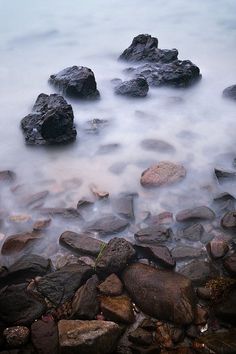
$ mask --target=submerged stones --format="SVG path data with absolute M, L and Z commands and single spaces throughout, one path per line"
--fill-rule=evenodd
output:
M 25 137 L 26 143 L 31 144 L 59 144 L 71 142 L 75 140 L 77 134 L 74 125 L 74 117 L 72 108 L 63 97 L 57 94 L 47 95 L 43 93 L 38 96 L 38 97 L 33 107 L 32 112 L 21 120 L 21 127 Z
M 99 91 L 97 90 L 97 86 L 94 74 L 92 70 L 86 67 L 80 66 L 73 66 L 64 69 L 56 74 L 50 76 L 49 82 L 56 87 L 63 93 L 68 96 L 79 98 L 95 98 L 99 97 Z
M 183 210 L 178 213 L 177 212 L 176 219 L 179 222 L 181 222 L 195 219 L 212 220 L 215 218 L 215 213 L 209 208 L 205 206 L 200 206 L 191 209 L 187 209 Z
M 166 185 L 174 183 L 182 179 L 186 176 L 186 172 L 185 168 L 181 165 L 172 163 L 172 162 L 163 161 L 158 164 L 154 165 L 153 165 L 146 170 L 142 173 L 140 182 L 143 187 L 159 187 L 163 185 Z
M 118 217 L 112 214 L 108 214 L 103 216 L 102 216 L 98 219 L 94 221 L 93 221 L 87 225 L 87 231 L 92 232 L 98 232 L 100 236 L 104 236 L 112 234 L 117 233 L 124 230 L 129 224 L 129 222 Z
M 224 89 L 223 94 L 224 97 L 227 98 L 231 99 L 235 101 L 236 101 L 236 85 L 231 85 L 233 86 L 230 86 Z
M 177 324 L 190 324 L 194 318 L 194 308 L 195 304 L 193 287 L 190 280 L 180 274 L 174 272 L 159 270 L 143 264 L 136 263 L 127 267 L 123 273 L 122 278 L 125 286 L 131 297 L 144 313 L 162 320 L 171 321 Z
M 148 84 L 145 78 L 139 77 L 138 78 L 131 80 L 122 82 L 118 84 L 115 88 L 115 93 L 119 95 L 122 95 L 134 97 L 144 97 L 147 95 L 149 88 Z

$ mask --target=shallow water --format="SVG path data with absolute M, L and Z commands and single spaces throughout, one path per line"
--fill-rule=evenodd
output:
M 103 190 L 109 191 L 111 195 L 126 191 L 140 193 L 136 207 L 138 211 L 147 210 L 157 213 L 167 210 L 173 212 L 194 205 L 210 205 L 214 194 L 220 191 L 230 190 L 235 196 L 235 185 L 219 186 L 213 176 L 213 167 L 219 166 L 231 169 L 235 151 L 236 122 L 235 117 L 235 104 L 223 99 L 221 95 L 224 88 L 235 83 L 236 77 L 235 59 L 236 55 L 236 4 L 234 0 L 201 0 L 196 2 L 184 0 L 132 0 L 124 1 L 112 0 L 60 1 L 56 0 L 35 2 L 24 0 L 12 2 L 0 0 L 1 19 L 0 24 L 1 37 L 0 46 L 1 125 L 0 136 L 1 146 L 0 153 L 1 169 L 13 169 L 18 175 L 17 183 L 26 184 L 31 193 L 47 189 L 52 193 L 44 205 L 49 206 L 74 206 L 81 197 L 89 194 L 89 185 L 94 182 Z M 39 93 L 51 93 L 55 91 L 46 82 L 51 74 L 71 65 L 86 65 L 94 71 L 101 97 L 97 102 L 84 102 L 68 100 L 73 107 L 78 134 L 75 144 L 62 147 L 38 147 L 26 146 L 19 126 L 21 118 L 29 113 L 33 104 Z M 133 37 L 140 33 L 149 33 L 159 38 L 159 48 L 178 48 L 180 59 L 190 59 L 201 68 L 202 82 L 186 90 L 161 88 L 151 89 L 146 99 L 128 99 L 114 95 L 111 80 L 115 78 L 126 79 L 126 75 L 123 71 L 129 64 L 118 62 L 117 58 L 131 42 Z M 152 163 L 167 160 L 183 163 L 187 170 L 187 177 L 180 183 L 153 191 L 143 189 L 139 182 L 141 172 Z M 176 152 L 160 153 L 144 150 L 140 145 L 141 141 L 148 138 L 158 138 L 173 145 Z M 1 208 L 6 209 L 12 214 L 26 211 L 8 189 L 2 191 Z M 97 135 L 87 134 L 85 130 L 87 121 L 94 118 L 108 119 L 110 124 Z M 108 154 L 97 154 L 99 146 L 116 142 L 121 145 L 117 150 Z M 65 187 L 65 181 L 78 177 L 83 183 L 79 186 Z M 125 168 L 117 175 L 109 169 L 114 164 Z M 88 218 L 94 217 L 98 211 L 97 206 Z M 2 230 L 10 235 L 11 227 Z M 60 228 L 67 228 L 63 223 Z

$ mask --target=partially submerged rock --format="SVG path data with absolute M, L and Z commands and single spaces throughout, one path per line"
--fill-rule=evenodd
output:
M 102 216 L 98 219 L 89 223 L 87 226 L 86 230 L 90 232 L 97 232 L 102 236 L 110 235 L 111 234 L 118 233 L 124 230 L 129 224 L 129 222 L 116 216 L 112 214 L 108 214 L 103 216 Z
M 28 342 L 30 336 L 30 332 L 28 328 L 24 326 L 13 326 L 15 327 L 10 327 L 5 329 L 3 333 L 4 338 L 7 344 L 10 348 L 13 348 L 20 347 L 24 345 Z
M 232 229 L 233 231 L 236 227 L 236 210 L 234 210 L 226 213 L 221 220 L 221 226 L 224 228 L 231 230 Z
M 122 278 L 126 288 L 134 302 L 140 307 L 143 312 L 153 317 L 164 320 L 173 322 L 179 324 L 190 324 L 194 318 L 194 313 L 195 301 L 193 288 L 190 280 L 180 274 L 174 272 L 159 270 L 143 264 L 136 263 L 129 266 L 124 270 Z
M 74 97 L 79 98 L 95 98 L 99 96 L 99 91 L 97 90 L 97 86 L 94 74 L 92 70 L 86 67 L 80 66 L 73 66 L 64 69 L 56 74 L 50 76 L 49 82 L 60 90 L 65 95 Z
M 112 353 L 115 348 L 116 344 L 121 333 L 120 327 L 113 322 L 105 321 L 91 321 L 69 320 L 61 320 L 58 324 L 59 341 L 60 353 L 63 354 L 73 353 L 88 354 L 108 354 Z
M 202 336 L 198 338 L 198 342 L 199 341 L 204 344 L 204 347 L 209 349 L 215 353 L 220 354 L 234 354 L 236 351 L 236 343 L 235 339 L 236 335 L 236 330 L 235 328 L 233 329 L 226 330 L 222 331 L 219 331 Z
M 145 139 L 141 141 L 141 144 L 140 144 L 143 149 L 148 150 L 160 152 L 174 152 L 175 150 L 173 146 L 165 141 L 158 139 L 153 139 L 149 138 L 151 139 Z
M 164 161 L 150 167 L 142 173 L 140 182 L 143 187 L 159 187 L 163 185 L 166 185 L 174 183 L 181 180 L 182 179 L 186 176 L 186 172 L 185 168 L 181 165 L 179 164 L 175 164 L 171 162 L 166 162 Z
M 224 89 L 223 94 L 223 95 L 225 98 L 229 98 L 233 100 L 236 100 L 236 85 L 231 85 L 233 86 L 230 86 Z
M 16 177 L 16 175 L 13 171 L 9 170 L 3 170 L 5 171 L 0 171 L 0 182 L 11 182 L 15 181 Z
M 164 267 L 168 268 L 172 268 L 175 267 L 176 263 L 175 259 L 173 258 L 171 253 L 169 249 L 165 246 L 159 245 L 142 244 L 140 245 L 135 245 L 135 249 L 140 253 L 149 259 Z
M 213 220 L 215 217 L 215 213 L 209 208 L 205 206 L 200 206 L 190 209 L 186 209 L 179 212 L 176 216 L 176 220 L 179 222 L 188 221 L 194 219 Z
M 35 321 L 31 326 L 31 338 L 33 345 L 36 350 L 37 353 L 42 354 L 57 354 L 58 352 L 58 333 L 57 326 L 52 317 L 50 316 L 46 317 L 46 316 L 41 320 Z
M 154 225 L 156 226 L 152 226 L 144 228 L 143 228 L 136 232 L 134 236 L 137 242 L 143 244 L 141 243 L 148 244 L 158 244 L 162 243 L 171 239 L 173 235 L 172 229 L 161 225 Z
M 190 279 L 191 279 L 194 285 L 197 286 L 205 284 L 207 281 L 220 275 L 217 269 L 210 263 L 203 260 L 192 260 L 191 262 L 184 266 L 180 268 L 179 272 Z
M 234 171 L 227 171 L 222 169 L 216 168 L 215 167 L 214 171 L 216 178 L 217 176 L 218 181 L 220 184 L 224 182 L 231 181 L 235 181 L 236 179 L 236 172 Z
M 107 296 L 102 296 L 101 299 L 101 310 L 104 315 L 106 319 L 117 322 L 126 323 L 133 323 L 135 318 L 132 303 L 129 297 L 122 295 L 124 296 L 117 296 L 113 297 Z
M 74 117 L 72 108 L 63 97 L 57 94 L 47 95 L 43 93 L 38 96 L 38 97 L 33 107 L 32 112 L 21 120 L 21 127 L 24 133 L 25 139 L 28 144 L 56 144 L 67 143 L 75 140 L 77 134 L 74 125 Z
M 115 88 L 115 93 L 119 95 L 122 95 L 134 97 L 144 97 L 147 95 L 149 88 L 148 84 L 145 78 L 139 77 L 138 78 L 131 80 L 122 82 L 118 84 Z
M 126 218 L 127 219 L 133 219 L 134 217 L 134 199 L 133 195 L 125 194 L 121 194 L 112 200 L 112 205 L 114 209 L 114 211 L 122 217 Z
M 96 256 L 98 255 L 100 251 L 103 244 L 103 242 L 90 236 L 89 234 L 84 233 L 80 233 L 80 234 L 70 231 L 65 231 L 60 237 L 59 242 L 64 246 L 70 249 L 76 253 L 81 254 Z
M 225 268 L 231 275 L 236 276 L 236 252 L 234 252 L 234 253 L 225 258 L 223 263 Z
M 35 243 L 39 241 L 41 236 L 36 232 L 28 232 L 24 233 L 12 235 L 6 238 L 2 246 L 1 253 L 4 255 L 9 255 L 20 252 L 28 248 Z

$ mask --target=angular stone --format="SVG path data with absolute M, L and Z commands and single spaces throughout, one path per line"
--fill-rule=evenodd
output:
M 138 327 L 134 330 L 130 332 L 128 337 L 131 342 L 138 345 L 142 345 L 147 346 L 152 344 L 153 342 L 153 334 L 149 332 L 148 331 Z
M 76 208 L 57 208 L 51 207 L 53 208 L 41 208 L 37 210 L 43 215 L 45 215 L 53 217 L 61 217 L 67 219 L 78 219 L 82 220 L 83 219 L 78 209 Z
M 147 95 L 149 88 L 147 81 L 143 78 L 142 77 L 138 77 L 138 78 L 131 80 L 122 82 L 118 84 L 115 88 L 115 93 L 119 95 L 123 95 L 133 97 L 144 97 Z
M 33 107 L 32 112 L 21 120 L 21 127 L 24 133 L 25 139 L 28 144 L 44 144 L 48 143 L 53 144 L 67 143 L 75 140 L 77 134 L 74 125 L 74 117 L 72 107 L 65 100 L 62 96 L 55 94 L 47 95 L 42 93 L 38 97 Z
M 113 207 L 115 212 L 122 217 L 126 218 L 127 219 L 133 219 L 134 217 L 134 212 L 133 199 L 134 199 L 132 195 L 124 194 L 123 194 L 112 200 L 112 205 Z
M 178 237 L 183 238 L 185 238 L 191 241 L 200 241 L 204 233 L 204 227 L 200 224 L 194 224 L 190 226 L 180 230 L 178 230 Z
M 39 320 L 35 322 L 31 325 L 31 338 L 33 345 L 36 350 L 37 354 L 57 354 L 58 352 L 58 335 L 57 326 L 52 317 L 48 316 L 44 316 L 43 320 Z
M 37 255 L 25 255 L 8 268 L 8 270 L 4 276 L 0 276 L 1 285 L 11 284 L 15 284 L 26 281 L 28 279 L 44 275 L 49 271 L 50 271 L 51 265 L 49 260 Z
M 148 216 L 147 220 L 144 220 L 146 224 L 151 225 L 149 226 L 159 225 L 163 225 L 172 224 L 174 220 L 173 219 L 173 214 L 170 212 L 163 212 L 157 215 L 152 215 Z
M 193 247 L 187 246 L 177 246 L 171 250 L 172 256 L 177 260 L 182 260 L 191 258 L 197 258 L 203 255 L 203 250 L 200 248 Z
M 153 317 L 167 321 L 171 321 L 178 324 L 190 324 L 194 318 L 195 298 L 193 288 L 190 280 L 178 273 L 156 269 L 143 264 L 136 263 L 129 266 L 124 270 L 122 278 L 125 286 L 133 301 L 140 307 L 143 312 Z
M 175 267 L 176 263 L 176 262 L 168 248 L 165 246 L 157 246 L 145 244 L 140 244 L 142 245 L 135 245 L 135 249 L 136 249 L 143 255 L 149 259 L 150 259 L 164 267 L 171 268 Z
M 185 88 L 190 86 L 198 82 L 201 78 L 200 69 L 194 64 L 189 60 L 175 60 L 174 62 L 168 63 L 159 64 L 153 63 L 141 65 L 136 68 L 131 68 L 127 69 L 128 73 L 132 74 L 133 77 L 137 77 L 142 76 L 146 79 L 149 85 L 155 87 L 168 86 L 178 88 Z
M 236 85 L 231 85 L 233 86 L 230 86 L 224 89 L 223 94 L 223 95 L 225 98 L 229 98 L 233 100 L 236 100 Z
M 215 168 L 214 171 L 219 183 L 221 184 L 221 183 L 229 181 L 234 181 L 236 178 L 236 172 L 234 171 L 228 171 L 220 169 Z
M 60 269 L 39 279 L 37 283 L 37 287 L 38 291 L 50 300 L 53 304 L 58 305 L 70 299 L 74 295 L 76 291 L 93 273 L 93 269 L 85 264 L 81 262 L 79 263 L 67 265 Z
M 218 270 L 210 263 L 203 260 L 194 260 L 192 261 L 186 265 L 180 268 L 179 272 L 188 278 L 192 280 L 193 284 L 196 286 L 203 285 L 209 280 L 218 276 L 219 274 Z
M 116 296 L 121 295 L 123 290 L 123 285 L 122 283 L 116 274 L 113 273 L 106 278 L 104 282 L 101 283 L 98 287 L 99 292 L 105 295 Z
M 84 354 L 108 354 L 112 353 L 116 346 L 116 344 L 121 333 L 120 329 L 118 325 L 112 322 L 106 321 L 91 321 L 69 320 L 61 320 L 58 324 L 60 354 L 71 354 L 75 353 Z
M 163 226 L 159 225 L 155 226 L 152 226 L 141 229 L 137 232 L 136 232 L 134 236 L 136 241 L 139 243 L 152 244 L 156 244 L 164 242 L 169 240 L 172 238 L 173 234 L 172 230 Z
M 74 296 L 72 303 L 72 315 L 73 319 L 86 319 L 91 320 L 95 318 L 99 311 L 99 303 L 98 298 L 97 287 L 99 283 L 99 278 L 95 275 L 93 275 L 83 286 L 78 289 Z
M 195 219 L 212 220 L 215 218 L 215 213 L 209 208 L 205 206 L 200 206 L 190 209 L 186 209 L 179 212 L 176 216 L 176 220 L 179 222 L 187 221 Z
M 24 250 L 39 241 L 41 235 L 36 232 L 27 232 L 25 233 L 12 235 L 6 238 L 2 246 L 1 253 L 4 255 L 9 255 L 20 252 Z
M 83 209 L 93 206 L 94 202 L 91 200 L 87 198 L 82 198 L 84 199 L 80 199 L 77 204 L 77 209 Z
M 10 325 L 29 325 L 35 320 L 39 318 L 46 310 L 46 304 L 42 298 L 37 298 L 26 291 L 27 284 L 20 284 L 18 285 L 13 285 L 3 288 L 0 293 L 0 316 L 1 320 Z
M 11 182 L 15 181 L 16 177 L 16 175 L 13 171 L 9 170 L 3 170 L 5 171 L 0 171 L 0 182 Z
M 118 296 L 112 297 L 106 296 L 102 296 L 101 299 L 101 310 L 104 315 L 106 319 L 116 322 L 127 323 L 133 323 L 135 318 L 134 315 L 133 306 L 131 301 L 129 297 L 125 296 Z
M 89 236 L 89 232 L 88 234 L 84 233 L 80 233 L 80 234 L 70 231 L 65 231 L 60 237 L 59 242 L 64 246 L 75 252 L 75 253 L 88 255 L 97 256 L 99 253 L 103 244 L 105 244 L 103 242 L 99 240 Z
M 177 49 L 168 50 L 166 49 L 162 50 L 158 48 L 158 39 L 147 34 L 140 34 L 134 38 L 130 46 L 121 54 L 120 59 L 128 61 L 142 61 L 159 62 L 163 63 L 172 61 L 177 59 L 178 53 Z
M 56 87 L 63 93 L 68 96 L 79 98 L 95 98 L 99 96 L 99 91 L 97 90 L 97 86 L 94 74 L 92 70 L 86 67 L 80 66 L 72 66 L 65 69 L 56 74 L 50 76 L 49 82 Z
M 230 255 L 226 258 L 224 260 L 223 264 L 225 268 L 231 275 L 235 276 L 236 274 L 236 252 L 235 252 L 231 255 Z
M 230 229 L 235 229 L 236 227 L 236 211 L 234 210 L 235 211 L 230 211 L 225 214 L 221 220 L 221 225 L 223 228 Z
M 203 307 L 199 305 L 196 306 L 195 319 L 194 324 L 197 325 L 205 325 L 207 323 L 208 317 L 208 311 Z
M 121 271 L 135 255 L 135 251 L 131 244 L 123 238 L 119 238 L 115 237 L 116 238 L 111 239 L 99 256 L 96 263 L 96 271 L 102 274 L 106 274 L 117 273 Z
M 10 348 L 14 348 L 19 347 L 25 345 L 28 341 L 30 336 L 30 332 L 28 328 L 24 326 L 16 326 L 14 327 L 10 327 L 5 329 L 3 333 L 3 335 L 7 344 Z
M 222 239 L 215 237 L 214 239 L 209 242 L 206 246 L 206 248 L 208 252 L 211 256 L 212 258 L 216 259 L 224 257 L 229 250 L 229 247 L 226 241 Z
M 90 232 L 97 232 L 102 236 L 110 235 L 111 234 L 118 233 L 124 230 L 129 224 L 129 222 L 109 213 L 108 215 L 102 216 L 98 219 L 88 224 L 86 230 Z
M 182 179 L 186 176 L 186 172 L 185 168 L 181 165 L 163 161 L 156 165 L 153 165 L 142 173 L 140 182 L 143 187 L 159 187 L 163 185 L 166 185 L 174 183 L 181 180 Z
M 146 150 L 156 151 L 161 152 L 173 152 L 175 151 L 174 147 L 170 144 L 162 140 L 154 139 L 145 139 L 141 141 L 141 147 Z

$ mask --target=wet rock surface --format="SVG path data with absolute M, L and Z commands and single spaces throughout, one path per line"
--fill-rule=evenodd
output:
M 133 306 L 131 301 L 129 297 L 125 296 L 116 296 L 112 297 L 108 296 L 102 296 L 101 299 L 101 310 L 106 319 L 117 322 L 126 323 L 133 323 L 135 318 L 133 310 Z
M 219 331 L 211 334 L 208 334 L 200 338 L 200 341 L 205 344 L 205 346 L 214 352 L 218 354 L 234 354 L 236 351 L 236 342 L 235 340 L 236 332 L 235 328 L 230 330 Z
M 116 213 L 122 217 L 126 218 L 127 219 L 133 219 L 134 217 L 134 198 L 132 195 L 126 194 L 121 194 L 121 195 L 113 199 L 112 202 L 113 208 Z
M 236 211 L 234 210 L 235 211 L 230 211 L 225 214 L 222 219 L 221 222 L 222 227 L 228 229 L 235 229 L 236 227 Z
M 101 294 L 113 296 L 117 296 L 122 294 L 123 289 L 123 285 L 121 281 L 116 274 L 113 273 L 106 278 L 104 282 L 101 283 L 98 287 L 98 289 Z
M 173 152 L 175 151 L 174 147 L 170 144 L 162 140 L 154 139 L 145 139 L 141 141 L 141 144 L 140 144 L 143 149 L 148 150 L 162 152 Z
M 81 254 L 96 256 L 98 255 L 100 251 L 103 244 L 103 242 L 90 236 L 89 234 L 84 233 L 78 234 L 74 232 L 68 231 L 66 231 L 61 235 L 59 240 L 61 244 L 76 253 Z
M 140 244 L 142 245 L 135 245 L 135 249 L 140 253 L 145 256 L 149 259 L 164 267 L 168 268 L 172 268 L 175 267 L 176 263 L 175 259 L 173 258 L 172 254 L 169 249 L 165 246 L 157 246 L 145 244 Z
M 86 230 L 90 232 L 97 232 L 102 236 L 110 235 L 111 234 L 118 233 L 124 230 L 129 224 L 129 222 L 111 214 L 103 216 L 102 216 L 97 220 L 93 221 L 87 225 L 87 226 Z
M 34 320 L 39 318 L 46 310 L 46 304 L 43 299 L 39 297 L 37 298 L 33 295 L 27 292 L 27 284 L 20 284 L 18 285 L 12 285 L 1 290 L 0 295 L 0 314 L 1 320 L 10 325 L 27 325 L 31 324 Z
M 177 221 L 180 222 L 196 219 L 211 220 L 215 218 L 215 213 L 209 208 L 205 206 L 201 206 L 190 209 L 186 209 L 177 213 L 176 218 Z
M 97 90 L 97 86 L 94 74 L 92 70 L 86 67 L 80 66 L 72 66 L 65 69 L 56 74 L 50 76 L 49 82 L 56 87 L 62 92 L 66 95 L 78 98 L 95 98 L 99 96 L 99 91 Z
M 161 225 L 154 225 L 156 226 L 151 226 L 144 228 L 143 228 L 136 232 L 134 236 L 136 241 L 139 243 L 150 244 L 159 244 L 163 242 L 167 241 L 171 239 L 173 235 L 173 233 L 171 229 Z
M 171 251 L 172 256 L 177 260 L 180 260 L 197 258 L 203 255 L 204 253 L 202 249 L 200 248 L 193 247 L 187 246 L 178 246 L 174 248 Z
M 170 162 L 160 162 L 159 164 L 155 165 L 152 166 L 143 172 L 141 178 L 140 182 L 143 187 L 159 187 L 163 185 L 166 185 L 174 183 L 184 178 L 186 174 L 186 170 L 185 169 L 182 165 L 178 165 Z
M 115 88 L 115 93 L 119 95 L 122 95 L 134 97 L 144 97 L 147 95 L 149 88 L 148 84 L 145 78 L 143 78 L 139 77 L 139 78 L 127 81 L 122 82 L 118 84 Z
M 216 259 L 221 258 L 225 256 L 229 250 L 229 248 L 228 243 L 224 240 L 216 237 L 208 243 L 206 247 L 208 251 L 212 258 Z
M 107 354 L 111 353 L 114 349 L 119 337 L 121 332 L 119 326 L 113 322 L 105 321 L 97 321 L 61 320 L 58 325 L 59 339 L 60 353 L 73 353 L 78 352 L 82 354 Z
M 130 295 L 137 305 L 141 308 L 143 312 L 151 316 L 164 320 L 170 321 L 181 324 L 188 324 L 192 322 L 194 318 L 194 295 L 191 281 L 187 278 L 177 273 L 166 271 L 158 270 L 146 265 L 136 263 L 126 268 L 122 277 L 124 284 Z
M 44 319 L 43 320 L 39 320 L 35 322 L 31 325 L 31 339 L 34 347 L 37 353 L 42 354 L 57 354 L 58 352 L 58 333 L 57 326 L 55 322 L 52 317 L 48 316 L 49 317 L 44 317 Z
M 74 125 L 74 117 L 72 108 L 62 96 L 55 94 L 47 95 L 42 93 L 38 97 L 33 107 L 32 112 L 21 120 L 21 127 L 24 133 L 25 139 L 28 144 L 56 144 L 67 143 L 75 140 L 77 134 Z
M 20 234 L 12 235 L 6 238 L 3 244 L 1 249 L 1 253 L 4 255 L 8 255 L 15 254 L 29 248 L 31 245 L 39 241 L 40 237 L 41 236 L 37 233 L 33 232 L 28 232 Z
M 230 274 L 235 276 L 236 274 L 236 254 L 234 251 L 234 253 L 224 259 L 224 266 L 225 268 Z
M 200 241 L 204 233 L 204 227 L 200 224 L 194 224 L 192 225 L 187 227 L 183 229 L 178 230 L 178 236 L 180 239 L 184 238 L 190 241 Z
M 93 269 L 89 266 L 81 262 L 77 262 L 76 264 L 67 265 L 60 269 L 41 278 L 37 283 L 37 288 L 40 293 L 47 298 L 54 304 L 58 305 L 64 302 L 72 297 L 77 289 L 93 274 Z

